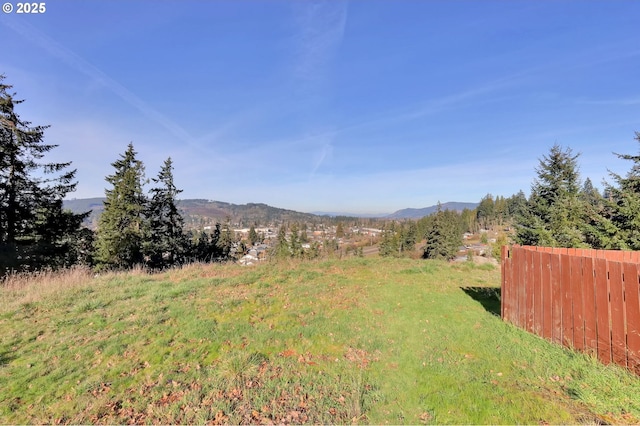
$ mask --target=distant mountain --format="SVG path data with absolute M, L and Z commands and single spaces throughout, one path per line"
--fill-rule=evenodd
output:
M 399 210 L 390 215 L 389 215 L 384 218 L 393 219 L 419 219 L 436 212 L 438 205 L 418 209 L 414 208 L 410 208 Z M 442 210 L 451 210 L 460 212 L 466 208 L 471 210 L 476 208 L 480 203 L 458 202 L 447 202 L 440 205 Z
M 248 227 L 255 223 L 263 225 L 285 221 L 312 222 L 319 220 L 318 216 L 308 213 L 303 213 L 290 210 L 272 207 L 261 203 L 252 203 L 240 205 L 218 201 L 214 201 L 202 199 L 187 199 L 178 201 L 178 207 L 182 212 L 187 228 L 199 228 L 212 225 L 218 222 L 223 223 L 228 217 L 235 226 Z M 76 213 L 92 211 L 85 224 L 93 229 L 97 228 L 99 217 L 104 208 L 103 202 L 106 198 L 92 198 L 88 199 L 73 199 L 64 201 L 64 207 Z
M 233 224 L 244 227 L 249 227 L 255 223 L 265 225 L 286 221 L 287 222 L 295 221 L 302 222 L 308 221 L 312 222 L 320 219 L 316 216 L 309 213 L 303 213 L 291 210 L 278 208 L 261 203 L 251 203 L 240 205 L 218 201 L 214 201 L 201 199 L 187 199 L 178 201 L 178 206 L 183 212 L 187 225 L 199 227 L 203 224 L 212 224 L 216 222 L 224 222 L 228 216 Z
M 96 198 L 63 200 L 63 208 L 71 210 L 74 213 L 83 213 L 91 210 L 90 216 L 85 221 L 85 225 L 92 229 L 97 228 L 99 218 L 104 208 L 104 197 L 100 197 Z
M 283 222 L 319 222 L 325 216 L 334 217 L 374 218 L 393 219 L 419 219 L 436 211 L 437 205 L 420 209 L 409 208 L 397 211 L 391 215 L 357 214 L 330 212 L 323 212 L 305 213 L 273 207 L 262 203 L 251 203 L 239 205 L 225 202 L 200 199 L 186 199 L 178 201 L 178 207 L 182 212 L 187 228 L 200 228 L 213 225 L 217 222 L 223 223 L 228 217 L 234 226 L 249 227 L 254 224 L 264 225 L 275 224 Z M 73 199 L 64 201 L 64 207 L 75 213 L 91 211 L 90 215 L 86 221 L 86 225 L 93 229 L 97 228 L 100 215 L 104 208 L 103 202 L 106 198 L 89 198 L 87 199 Z M 477 207 L 479 203 L 469 203 L 449 202 L 440 205 L 442 209 L 462 211 L 464 208 L 473 209 Z
M 326 216 L 334 218 L 335 217 L 342 217 L 363 218 L 383 218 L 389 215 L 385 214 L 359 214 L 343 212 L 329 212 L 317 211 L 315 212 L 311 212 L 311 214 L 319 216 Z

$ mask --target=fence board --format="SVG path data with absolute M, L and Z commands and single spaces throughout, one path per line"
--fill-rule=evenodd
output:
M 524 253 L 526 261 L 526 267 L 525 272 L 526 280 L 525 319 L 526 317 L 525 329 L 530 332 L 534 332 L 534 318 L 535 304 L 537 296 L 537 289 L 535 283 L 536 277 L 534 263 L 534 255 L 536 252 L 529 250 L 525 250 Z
M 582 263 L 582 258 L 577 256 L 570 257 L 571 269 L 570 288 L 571 294 L 573 333 L 573 347 L 577 350 L 581 351 L 584 350 L 585 341 L 584 330 L 584 317 L 583 294 L 582 289 L 584 281 Z
M 627 333 L 627 364 L 630 369 L 640 375 L 640 289 L 638 271 L 638 265 L 630 263 L 624 264 L 625 290 L 626 317 Z
M 518 275 L 516 287 L 518 293 L 517 296 L 517 324 L 522 328 L 526 328 L 526 293 L 528 285 L 527 284 L 525 249 L 520 249 L 515 254 Z
M 595 284 L 596 286 L 594 258 L 586 257 L 583 260 L 583 295 L 584 317 L 584 324 L 585 346 L 588 352 L 597 353 L 597 332 L 596 301 Z
M 507 277 L 511 267 L 508 263 L 510 263 L 509 252 L 509 247 L 505 245 L 501 247 L 501 261 L 500 265 L 501 269 L 501 287 L 500 291 L 501 311 L 501 317 L 506 320 L 507 316 L 505 308 L 509 300 L 508 295 L 508 289 L 510 285 Z
M 626 337 L 624 319 L 624 284 L 622 274 L 622 263 L 618 262 L 609 262 L 610 303 L 611 311 L 611 326 L 612 348 L 612 361 L 620 365 L 626 366 Z
M 542 269 L 541 271 L 542 293 L 543 319 L 542 324 L 543 324 L 541 336 L 550 341 L 552 340 L 552 295 L 551 272 L 551 254 L 547 252 L 541 252 L 541 265 Z
M 560 255 L 556 254 L 551 254 L 551 279 L 552 301 L 552 341 L 556 343 L 562 343 L 562 313 L 561 309 L 562 305 L 561 278 L 562 280 L 561 271 Z
M 574 347 L 573 322 L 573 316 L 571 300 L 572 293 L 571 292 L 571 257 L 565 254 L 560 256 L 562 272 L 561 274 L 562 310 L 562 343 L 567 346 Z
M 611 361 L 611 343 L 610 328 L 609 295 L 609 283 L 607 267 L 608 260 L 604 258 L 595 259 L 595 273 L 597 281 L 596 288 L 596 304 L 597 326 L 598 359 L 608 365 Z

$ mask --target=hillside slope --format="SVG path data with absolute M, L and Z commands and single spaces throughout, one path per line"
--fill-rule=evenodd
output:
M 603 424 L 638 423 L 640 419 L 640 379 L 615 366 L 602 366 L 589 357 L 567 351 L 501 321 L 498 298 L 499 269 L 493 267 L 404 259 L 351 259 L 305 263 L 265 264 L 249 269 L 234 265 L 195 265 L 150 276 L 140 272 L 94 276 L 78 270 L 62 276 L 42 275 L 39 282 L 13 279 L 0 288 L 0 424 L 80 424 L 175 423 L 252 424 L 263 423 L 408 424 Z

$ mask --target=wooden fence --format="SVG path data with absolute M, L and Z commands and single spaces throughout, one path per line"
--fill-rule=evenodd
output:
M 606 364 L 613 362 L 640 374 L 640 252 L 519 246 L 504 246 L 502 252 L 501 316 L 504 320 L 553 342 L 596 355 L 599 360 Z

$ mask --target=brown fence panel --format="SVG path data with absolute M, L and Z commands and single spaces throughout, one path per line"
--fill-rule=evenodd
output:
M 526 294 L 528 286 L 526 271 L 526 258 L 525 256 L 526 250 L 520 249 L 514 253 L 514 261 L 516 261 L 517 267 L 517 281 L 515 287 L 517 291 L 517 324 L 522 328 L 526 328 L 526 318 L 527 314 L 526 309 Z
M 532 266 L 533 288 L 534 297 L 533 306 L 533 331 L 536 335 L 541 336 L 543 327 L 543 315 L 544 311 L 543 300 L 543 293 L 541 273 L 542 266 L 541 258 L 542 252 L 532 252 Z
M 525 250 L 524 253 L 526 265 L 525 273 L 526 281 L 525 318 L 526 318 L 525 329 L 530 332 L 534 332 L 535 303 L 537 296 L 536 276 L 534 264 L 534 256 L 535 252 L 531 250 Z
M 609 301 L 609 283 L 607 267 L 607 260 L 603 258 L 594 259 L 595 265 L 596 289 L 596 304 L 597 326 L 598 357 L 602 363 L 609 364 L 611 361 L 611 347 Z
M 571 296 L 572 298 L 571 289 L 571 257 L 568 255 L 561 255 L 561 259 L 562 277 L 561 281 L 562 303 L 562 343 L 566 346 L 574 347 L 573 337 L 573 317 Z
M 551 267 L 551 254 L 547 252 L 541 252 L 541 268 L 542 305 L 543 309 L 542 320 L 542 331 L 541 336 L 550 341 L 552 340 L 552 293 L 551 276 L 552 272 Z
M 502 264 L 501 311 L 503 319 L 553 342 L 595 354 L 605 364 L 613 362 L 626 367 L 640 375 L 640 252 L 581 249 L 512 246 L 502 248 Z
M 627 364 L 630 369 L 640 375 L 640 289 L 638 271 L 638 265 L 631 263 L 626 263 L 624 266 L 626 314 L 627 336 Z
M 573 332 L 573 346 L 576 350 L 583 351 L 585 346 L 584 325 L 583 287 L 584 280 L 582 262 L 582 258 L 577 256 L 570 257 L 571 269 L 570 289 L 571 293 Z
M 510 272 L 511 268 L 511 260 L 509 256 L 509 247 L 505 245 L 501 247 L 501 288 L 500 292 L 501 310 L 501 317 L 506 320 L 508 319 L 507 309 L 509 286 L 509 281 L 508 276 Z
M 583 260 L 583 295 L 584 317 L 585 350 L 591 353 L 597 353 L 597 319 L 596 315 L 595 270 L 594 259 L 586 256 Z
M 612 348 L 612 358 L 614 363 L 621 365 L 626 366 L 626 339 L 624 313 L 624 284 L 622 276 L 622 263 L 618 262 L 609 262 L 610 303 L 611 309 L 611 326 Z
M 551 254 L 551 280 L 552 302 L 552 341 L 561 344 L 562 342 L 562 301 L 561 282 L 562 278 L 561 273 L 561 268 L 560 255 L 556 254 Z

